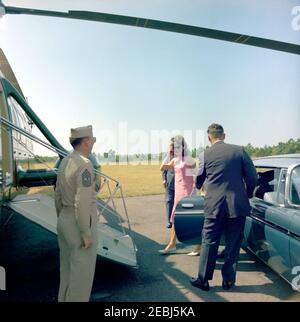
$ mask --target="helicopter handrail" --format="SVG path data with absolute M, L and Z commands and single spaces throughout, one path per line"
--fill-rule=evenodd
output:
M 2 123 L 12 129 L 20 133 L 30 139 L 31 139 L 37 143 L 38 143 L 49 149 L 54 152 L 55 152 L 64 157 L 68 155 L 65 151 L 62 150 L 47 143 L 30 133 L 17 126 L 5 118 L 1 116 L 0 115 L 1 121 Z
M 104 178 L 104 183 L 100 186 L 99 193 L 103 187 L 107 184 L 109 191 L 109 196 L 102 207 L 100 214 L 100 216 L 104 214 L 104 210 L 111 211 L 108 207 L 108 202 L 112 201 L 114 209 L 118 215 L 118 217 L 124 221 L 124 218 L 119 214 L 113 201 L 113 199 L 118 190 L 120 191 L 123 207 L 125 211 L 127 226 L 128 224 L 129 234 L 130 234 L 131 230 L 132 232 L 130 223 L 126 204 L 124 198 L 122 184 L 118 181 L 104 174 L 95 168 L 94 171 L 95 173 Z M 58 148 L 42 140 L 34 135 L 19 127 L 14 124 L 5 118 L 0 115 L 0 124 L 3 123 L 3 125 L 9 128 L 18 132 L 37 143 L 64 157 L 69 155 L 69 153 Z M 116 183 L 116 186 L 112 193 L 109 185 L 109 181 L 112 181 Z M 28 152 L 32 155 L 32 150 Z M 53 169 L 53 170 L 57 172 L 57 169 Z

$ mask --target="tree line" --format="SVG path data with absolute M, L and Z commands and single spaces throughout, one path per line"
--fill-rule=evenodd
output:
M 275 155 L 289 154 L 300 153 L 300 140 L 299 138 L 297 139 L 290 139 L 286 142 L 280 142 L 276 145 L 271 146 L 267 145 L 266 145 L 262 147 L 255 147 L 250 143 L 249 143 L 245 146 L 244 147 L 246 151 L 252 158 L 268 156 Z M 192 152 L 192 157 L 196 157 L 204 150 L 200 148 L 198 149 L 193 149 Z M 206 146 L 206 149 L 210 147 Z
M 247 153 L 252 157 L 260 157 L 273 155 L 292 154 L 296 153 L 300 153 L 300 140 L 299 138 L 297 139 L 290 139 L 286 142 L 280 142 L 276 145 L 270 146 L 266 145 L 263 147 L 253 147 L 250 143 L 246 146 L 244 147 Z
M 268 156 L 275 155 L 289 154 L 300 153 L 300 138 L 296 139 L 291 138 L 286 142 L 279 142 L 278 144 L 270 146 L 271 145 L 265 145 L 262 147 L 254 147 L 250 142 L 244 147 L 246 151 L 252 158 Z M 100 161 L 109 159 L 112 155 L 118 164 L 119 160 L 130 162 L 133 157 L 135 160 L 146 161 L 150 161 L 157 160 L 161 161 L 165 156 L 167 152 L 163 152 L 156 155 L 147 154 L 143 154 L 128 156 L 124 156 L 116 155 L 115 151 L 111 150 L 108 152 L 103 154 L 103 156 L 99 156 Z M 195 148 L 191 150 L 192 157 L 197 158 L 204 149 L 203 147 L 198 147 L 200 148 Z M 206 146 L 205 149 L 209 148 L 209 146 Z
M 273 155 L 292 154 L 296 153 L 300 153 L 300 138 L 296 139 L 290 139 L 286 142 L 280 142 L 276 145 L 271 145 L 273 146 L 266 145 L 262 147 L 254 147 L 250 142 L 244 147 L 246 151 L 252 158 L 268 156 Z M 102 154 L 98 154 L 98 158 L 100 162 L 113 161 L 117 163 L 123 162 L 128 163 L 135 161 L 135 162 L 156 161 L 161 161 L 165 157 L 166 153 L 161 153 L 153 155 L 149 154 L 145 154 L 127 155 L 118 155 L 115 151 L 111 150 Z M 35 160 L 30 159 L 30 163 L 37 162 L 41 163 L 45 162 L 49 162 L 57 160 L 57 157 L 40 156 L 36 156 Z M 203 146 L 199 148 L 195 148 L 191 151 L 192 157 L 197 158 L 204 149 Z M 28 160 L 19 160 L 19 162 L 28 162 Z M 206 146 L 207 149 L 210 146 Z

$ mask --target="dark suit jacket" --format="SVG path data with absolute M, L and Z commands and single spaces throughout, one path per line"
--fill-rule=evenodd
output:
M 196 180 L 196 185 L 197 189 L 201 188 L 205 180 L 207 185 L 204 208 L 205 215 L 213 218 L 217 217 L 220 212 L 226 210 L 230 218 L 249 215 L 250 209 L 249 198 L 251 198 L 257 181 L 257 173 L 252 161 L 248 155 L 242 147 L 235 145 L 227 144 L 220 140 L 211 147 L 203 152 L 200 157 L 199 170 Z

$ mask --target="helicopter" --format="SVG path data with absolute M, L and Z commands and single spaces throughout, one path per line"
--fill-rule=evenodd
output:
M 68 151 L 63 148 L 27 103 L 20 86 L 2 50 L 0 48 L 0 109 L 1 113 L 0 120 L 1 129 L 0 136 L 0 214 L 0 220 L 3 208 L 8 208 L 13 212 L 21 215 L 51 232 L 57 234 L 56 228 L 57 220 L 53 198 L 42 193 L 24 194 L 19 192 L 25 188 L 48 186 L 54 186 L 56 182 L 56 175 L 61 159 L 68 155 Z M 131 229 L 121 183 L 101 172 L 99 163 L 95 155 L 91 153 L 89 157 L 94 167 L 99 193 L 106 188 L 109 196 L 105 201 L 97 198 L 97 208 L 99 213 L 107 222 L 98 222 L 98 241 L 97 254 L 110 260 L 132 267 L 137 268 L 136 247 L 130 234 Z M 24 161 L 30 162 L 33 158 L 40 159 L 33 153 L 33 143 L 40 145 L 46 149 L 57 154 L 58 158 L 53 168 L 46 166 L 45 168 L 33 169 L 29 166 L 24 170 Z M 119 191 L 121 197 L 126 219 L 118 212 L 113 198 Z M 48 142 L 32 134 L 33 125 L 39 129 Z M 128 227 L 123 227 L 126 222 Z
M 13 72 L 2 50 L 0 50 L 0 123 L 1 127 L 0 142 L 0 209 L 6 207 L 48 230 L 56 235 L 56 216 L 53 197 L 42 194 L 18 194 L 13 197 L 12 190 L 24 187 L 55 186 L 57 169 L 62 158 L 68 155 L 68 151 L 62 146 L 29 105 Z M 165 21 L 90 11 L 70 10 L 66 12 L 24 8 L 7 6 L 0 0 L 0 17 L 9 14 L 18 15 L 22 14 L 44 16 L 56 18 L 73 19 L 106 23 L 178 33 L 256 47 L 300 55 L 300 45 L 269 39 L 219 30 L 170 22 Z M 97 204 L 100 215 L 106 219 L 106 223 L 99 222 L 98 228 L 99 236 L 98 255 L 103 256 L 111 260 L 133 267 L 138 267 L 136 255 L 137 249 L 131 234 L 130 223 L 122 189 L 122 183 L 102 173 L 100 165 L 95 156 L 91 155 L 90 157 L 99 180 L 99 190 L 108 189 L 109 195 L 107 200 L 98 199 Z M 18 161 L 28 159 L 34 155 L 32 146 L 33 142 L 47 149 L 58 156 L 55 166 L 42 169 L 24 169 L 20 166 Z M 119 191 L 121 198 L 121 203 L 125 213 L 125 218 L 118 213 L 114 198 Z M 32 133 L 33 126 L 39 130 L 45 139 L 41 139 Z M 128 226 L 125 230 L 123 226 L 125 222 Z

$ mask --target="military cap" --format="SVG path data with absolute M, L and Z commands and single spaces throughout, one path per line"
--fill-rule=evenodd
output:
M 70 139 L 70 142 L 74 141 L 75 139 L 87 137 L 92 137 L 96 142 L 96 138 L 93 135 L 93 130 L 91 125 L 89 125 L 87 126 L 75 128 L 71 128 L 70 136 L 69 141 Z

